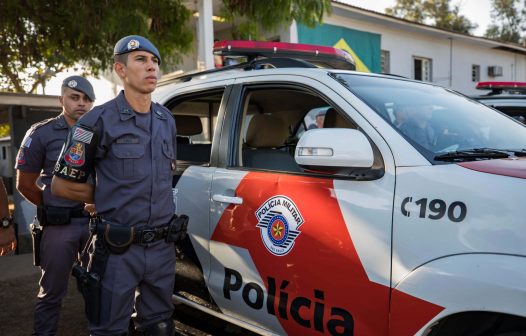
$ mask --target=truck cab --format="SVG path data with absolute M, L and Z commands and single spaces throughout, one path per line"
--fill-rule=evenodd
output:
M 161 83 L 153 97 L 173 112 L 178 132 L 177 172 L 174 178 L 174 198 L 177 212 L 189 215 L 188 237 L 179 246 L 174 302 L 185 304 L 264 335 L 462 335 L 511 334 L 526 331 L 526 225 L 522 216 L 522 202 L 526 195 L 526 130 L 521 124 L 458 93 L 439 86 L 393 76 L 361 73 L 290 55 L 298 47 L 313 57 L 321 51 L 315 46 L 262 43 L 244 63 L 221 69 L 193 74 Z M 274 61 L 257 52 L 269 48 L 277 55 L 282 47 L 291 61 Z M 219 44 L 218 51 L 250 46 L 233 41 Z M 312 118 L 324 110 L 323 127 L 311 127 Z

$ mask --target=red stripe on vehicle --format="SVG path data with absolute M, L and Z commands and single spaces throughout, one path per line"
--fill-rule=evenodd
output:
M 224 212 L 211 239 L 248 250 L 266 287 L 272 312 L 277 318 L 288 335 L 343 334 L 347 331 L 341 322 L 347 311 L 352 317 L 354 335 L 388 335 L 389 301 L 390 288 L 370 281 L 360 260 L 342 215 L 334 189 L 333 180 L 298 176 L 264 173 L 249 173 L 243 179 L 236 190 L 236 195 L 243 198 L 243 205 L 231 205 Z M 291 250 L 284 256 L 275 256 L 265 246 L 255 213 L 265 202 L 277 195 L 282 195 L 293 201 L 304 220 Z M 405 295 L 402 307 L 418 307 L 419 311 L 414 313 L 420 318 L 409 318 L 402 312 L 404 328 L 410 334 L 417 331 L 438 312 L 440 307 L 413 297 Z M 291 316 L 293 302 L 311 303 L 309 307 L 304 305 L 296 312 L 303 321 L 303 326 Z M 270 314 L 266 302 L 260 314 Z M 285 295 L 288 300 L 281 300 Z M 254 309 L 248 306 L 244 309 Z
M 480 161 L 476 161 L 459 163 L 459 165 L 465 168 L 481 172 L 498 175 L 521 178 L 524 179 L 526 178 L 526 159 L 522 158 L 514 158 L 510 159 L 500 159 Z

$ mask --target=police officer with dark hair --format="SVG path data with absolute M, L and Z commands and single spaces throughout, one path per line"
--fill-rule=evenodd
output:
M 90 110 L 95 99 L 93 88 L 89 81 L 80 76 L 70 76 L 63 81 L 61 95 L 59 99 L 62 106 L 62 113 L 58 116 L 32 125 L 25 135 L 18 153 L 16 165 L 17 173 L 17 189 L 26 199 L 37 206 L 38 231 L 42 225 L 42 232 L 38 234 L 41 246 L 34 251 L 36 258 L 40 255 L 39 263 L 42 271 L 39 294 L 34 317 L 34 335 L 54 335 L 57 331 L 61 302 L 67 291 L 68 281 L 72 266 L 89 237 L 88 227 L 89 215 L 83 211 L 84 203 L 70 200 L 52 195 L 50 186 L 53 175 L 53 170 L 69 130 L 81 116 Z M 77 156 L 82 157 L 84 153 L 78 152 Z
M 96 236 L 91 246 L 88 282 L 100 280 L 100 303 L 90 299 L 96 292 L 85 296 L 90 331 L 92 335 L 126 335 L 130 317 L 135 307 L 133 315 L 136 329 L 146 335 L 172 335 L 174 331 L 172 316 L 174 307 L 171 299 L 174 286 L 176 255 L 170 236 L 175 210 L 172 194 L 172 175 L 175 168 L 176 140 L 175 120 L 168 109 L 151 101 L 151 94 L 156 88 L 161 58 L 157 49 L 148 39 L 137 35 L 125 37 L 117 42 L 114 49 L 114 70 L 122 82 L 124 89 L 115 99 L 95 108 L 83 117 L 71 131 L 56 166 L 52 186 L 53 193 L 68 198 L 95 204 L 100 219 L 91 222 Z M 96 175 L 95 185 L 86 184 L 87 176 Z M 79 151 L 84 154 L 81 159 L 75 154 Z M 80 271 L 77 276 L 87 279 Z M 93 289 L 88 286 L 87 293 Z

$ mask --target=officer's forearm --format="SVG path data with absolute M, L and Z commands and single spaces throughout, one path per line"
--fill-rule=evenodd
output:
M 16 187 L 20 194 L 30 202 L 38 206 L 42 204 L 42 195 L 43 193 L 41 187 L 37 185 L 37 181 L 39 177 L 40 173 L 33 173 L 23 172 L 18 169 L 17 174 Z
M 77 201 L 85 203 L 94 203 L 94 199 L 93 195 L 94 191 L 94 186 L 90 184 L 86 183 L 80 183 L 74 182 L 55 176 L 54 176 L 52 180 L 51 187 L 51 191 L 53 195 L 68 199 Z

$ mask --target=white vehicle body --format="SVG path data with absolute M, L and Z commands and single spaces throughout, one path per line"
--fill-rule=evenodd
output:
M 333 74 L 349 79 L 386 81 L 439 90 L 433 86 L 397 78 L 335 70 L 286 68 L 269 70 L 227 71 L 180 83 L 161 85 L 153 98 L 173 110 L 178 129 L 183 129 L 183 115 L 199 117 L 208 133 L 210 160 L 198 163 L 180 162 L 181 174 L 175 186 L 177 212 L 189 215 L 189 239 L 181 248 L 187 256 L 178 263 L 176 302 L 186 303 L 261 334 L 298 335 L 407 335 L 450 334 L 436 327 L 454 317 L 467 334 L 486 321 L 502 321 L 514 331 L 524 331 L 526 314 L 526 225 L 522 206 L 526 197 L 526 160 L 514 155 L 507 158 L 481 157 L 485 160 L 433 160 L 399 131 L 349 85 L 340 85 Z M 288 127 L 290 133 L 305 135 L 321 131 L 323 141 L 305 139 L 306 153 L 313 153 L 311 159 L 299 157 L 296 147 L 296 162 L 308 162 L 299 170 L 246 166 L 245 151 L 253 150 L 265 162 L 264 151 L 279 151 L 271 145 L 248 149 L 251 128 L 248 115 L 278 115 L 280 103 L 290 111 L 312 97 L 330 105 L 370 144 L 369 149 L 362 141 L 358 150 L 345 152 L 360 139 L 355 134 L 326 129 L 294 133 L 294 128 Z M 188 106 L 212 96 L 216 100 L 207 104 L 214 109 L 199 111 Z M 364 169 L 350 172 L 337 172 L 346 162 Z M 523 127 L 491 110 L 497 118 L 504 118 L 510 128 Z M 344 155 L 333 161 L 327 148 Z M 184 287 L 182 278 L 192 279 L 193 288 Z M 434 101 L 436 116 L 444 109 Z M 451 133 L 450 127 L 437 136 Z M 526 134 L 524 127 L 513 131 Z M 487 109 L 479 104 L 473 103 L 479 109 Z M 283 98 L 289 91 L 291 99 Z

